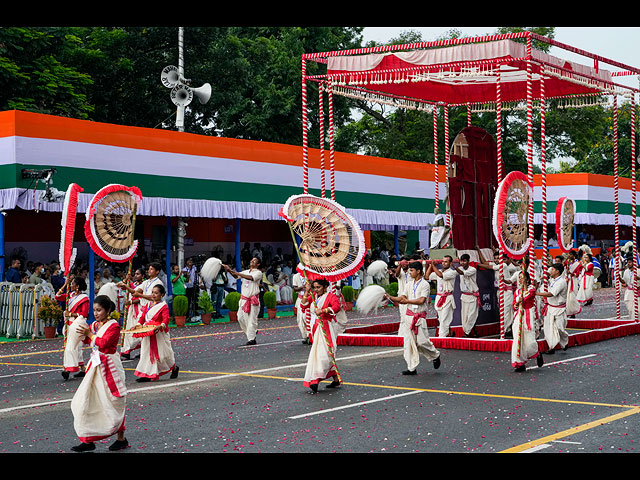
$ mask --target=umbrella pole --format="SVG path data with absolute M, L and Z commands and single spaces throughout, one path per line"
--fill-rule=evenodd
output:
M 327 349 L 337 376 L 339 382 L 342 383 L 342 379 L 337 366 L 333 349 L 330 345 L 329 339 L 327 333 L 324 328 L 321 328 L 327 345 Z M 288 226 L 289 226 L 294 246 L 296 250 L 300 264 L 301 262 L 305 268 L 295 237 L 295 234 L 291 225 L 291 222 L 287 221 Z M 308 283 L 309 281 L 305 269 L 303 268 L 303 275 Z M 317 308 L 317 304 L 312 292 L 313 305 Z
M 131 305 L 128 305 L 129 297 L 129 293 L 128 289 L 125 289 L 125 298 L 124 319 L 120 321 L 121 327 L 126 327 L 126 322 L 128 318 L 128 311 Z M 134 243 L 135 225 L 137 209 L 137 204 L 134 204 L 132 218 L 132 227 L 131 246 Z M 130 278 L 132 270 L 132 257 L 128 263 L 128 270 L 126 278 Z M 124 333 L 122 333 L 120 340 L 120 347 L 122 347 L 124 343 Z

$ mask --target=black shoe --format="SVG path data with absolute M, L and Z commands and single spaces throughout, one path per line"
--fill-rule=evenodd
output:
M 549 355 L 551 354 L 555 354 L 555 350 L 554 349 L 550 349 L 548 350 L 544 353 Z
M 255 339 L 249 341 L 244 345 L 256 345 L 257 343 Z
M 566 351 L 568 348 L 568 343 L 563 347 L 563 351 Z
M 330 384 L 325 387 L 328 388 L 335 388 L 340 386 L 341 382 L 336 380 L 335 380 Z
M 74 375 L 74 378 L 83 378 L 85 376 L 85 372 L 83 371 L 82 371 L 78 372 L 78 373 Z
M 402 375 L 416 375 L 417 373 L 417 369 L 412 371 L 410 370 L 408 370 L 402 371 Z
M 69 372 L 67 371 L 62 371 L 61 374 L 62 376 L 65 381 L 68 380 L 69 376 Z
M 84 443 L 84 442 L 80 444 L 71 448 L 72 451 L 79 452 L 93 451 L 96 448 L 94 443 Z
M 302 344 L 307 345 L 311 344 L 310 343 L 308 339 L 304 339 L 303 341 L 302 339 Z
M 140 377 L 136 379 L 136 382 L 141 383 L 148 382 L 152 381 L 149 378 L 145 377 Z
M 123 360 L 129 360 L 131 359 L 130 354 L 126 353 L 121 353 L 120 358 Z
M 311 390 L 314 394 L 317 393 L 318 389 L 318 385 L 316 384 L 311 384 L 310 387 Z
M 433 365 L 434 369 L 438 369 L 440 367 L 441 363 L 440 356 L 433 361 Z
M 126 437 L 123 441 L 117 440 L 108 447 L 108 450 L 112 451 L 116 451 L 121 450 L 128 447 L 129 443 Z
M 521 365 L 521 366 L 516 367 L 514 371 L 517 372 L 522 372 L 526 371 L 526 367 L 525 365 Z
M 177 378 L 178 376 L 179 371 L 179 367 L 177 365 L 172 371 L 171 375 L 170 373 L 170 378 L 173 379 Z
M 542 353 L 539 353 L 537 359 L 536 359 L 538 368 L 539 367 L 542 367 L 544 363 L 544 359 L 543 358 Z

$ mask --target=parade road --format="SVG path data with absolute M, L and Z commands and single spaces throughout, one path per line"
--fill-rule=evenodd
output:
M 127 378 L 126 436 L 131 448 L 111 454 L 180 452 L 203 453 L 245 452 L 250 453 L 413 453 L 558 453 L 637 452 L 640 431 L 638 335 L 575 347 L 545 357 L 545 365 L 539 368 L 531 361 L 526 372 L 516 373 L 510 365 L 510 353 L 442 349 L 442 365 L 437 371 L 422 357 L 417 376 L 402 376 L 406 367 L 400 347 L 340 346 L 337 351 L 337 362 L 344 384 L 336 389 L 327 389 L 324 382 L 315 395 L 301 384 L 310 346 L 302 344 L 294 316 L 259 321 L 258 345 L 245 346 L 246 338 L 236 322 L 171 328 L 172 344 L 181 373 L 175 380 L 166 375 L 154 383 L 136 383 L 134 374 L 137 358 L 124 362 Z M 0 452 L 43 453 L 67 452 L 78 443 L 69 404 L 81 380 L 72 376 L 65 382 L 61 376 L 63 338 L 7 342 L 0 345 Z M 616 313 L 611 290 L 596 291 L 594 307 L 586 307 L 581 318 L 605 318 Z M 349 312 L 351 325 L 398 321 L 397 309 L 387 308 L 363 319 L 355 312 Z M 99 442 L 94 453 L 105 453 L 113 438 Z

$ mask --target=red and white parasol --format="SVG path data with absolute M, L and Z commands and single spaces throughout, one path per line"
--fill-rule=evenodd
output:
M 75 225 L 78 202 L 78 194 L 84 189 L 75 183 L 71 183 L 68 188 L 65 197 L 63 207 L 61 223 L 61 239 L 59 251 L 59 258 L 60 266 L 66 278 L 75 261 L 77 249 L 73 247 L 73 241 L 75 233 Z
M 561 197 L 558 201 L 556 208 L 556 216 L 555 223 L 556 235 L 558 246 L 564 254 L 572 249 L 574 241 L 573 234 L 576 206 L 574 200 L 566 197 Z
M 530 247 L 528 216 L 529 203 L 533 201 L 533 186 L 522 172 L 514 171 L 506 175 L 497 187 L 493 213 L 493 231 L 496 238 L 507 255 L 514 259 L 522 259 L 527 253 Z
M 135 219 L 137 208 L 142 199 L 142 195 L 139 187 L 129 187 L 117 184 L 112 184 L 104 187 L 95 194 L 87 209 L 84 229 L 86 238 L 94 252 L 106 260 L 121 263 L 129 261 L 137 251 L 138 241 L 134 237 Z
M 290 196 L 278 214 L 288 222 L 293 233 L 299 236 L 301 240 L 298 251 L 300 261 L 297 270 L 311 280 L 322 278 L 334 282 L 348 277 L 358 271 L 363 265 L 366 252 L 365 242 L 363 233 L 357 221 L 345 211 L 343 207 L 336 202 L 327 198 L 323 198 L 308 194 Z

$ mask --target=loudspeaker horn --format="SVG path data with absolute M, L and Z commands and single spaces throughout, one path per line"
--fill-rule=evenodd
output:
M 205 83 L 205 84 L 198 88 L 191 89 L 196 97 L 197 97 L 201 104 L 206 104 L 209 100 L 211 96 L 212 88 L 209 83 Z
M 182 84 L 178 84 L 171 90 L 170 97 L 172 101 L 175 105 L 179 107 L 183 107 L 189 105 L 193 98 L 193 90 L 187 86 Z
M 179 80 L 179 75 L 178 68 L 172 65 L 167 65 L 162 71 L 161 76 L 161 80 L 164 86 L 168 88 L 174 88 L 178 84 Z

